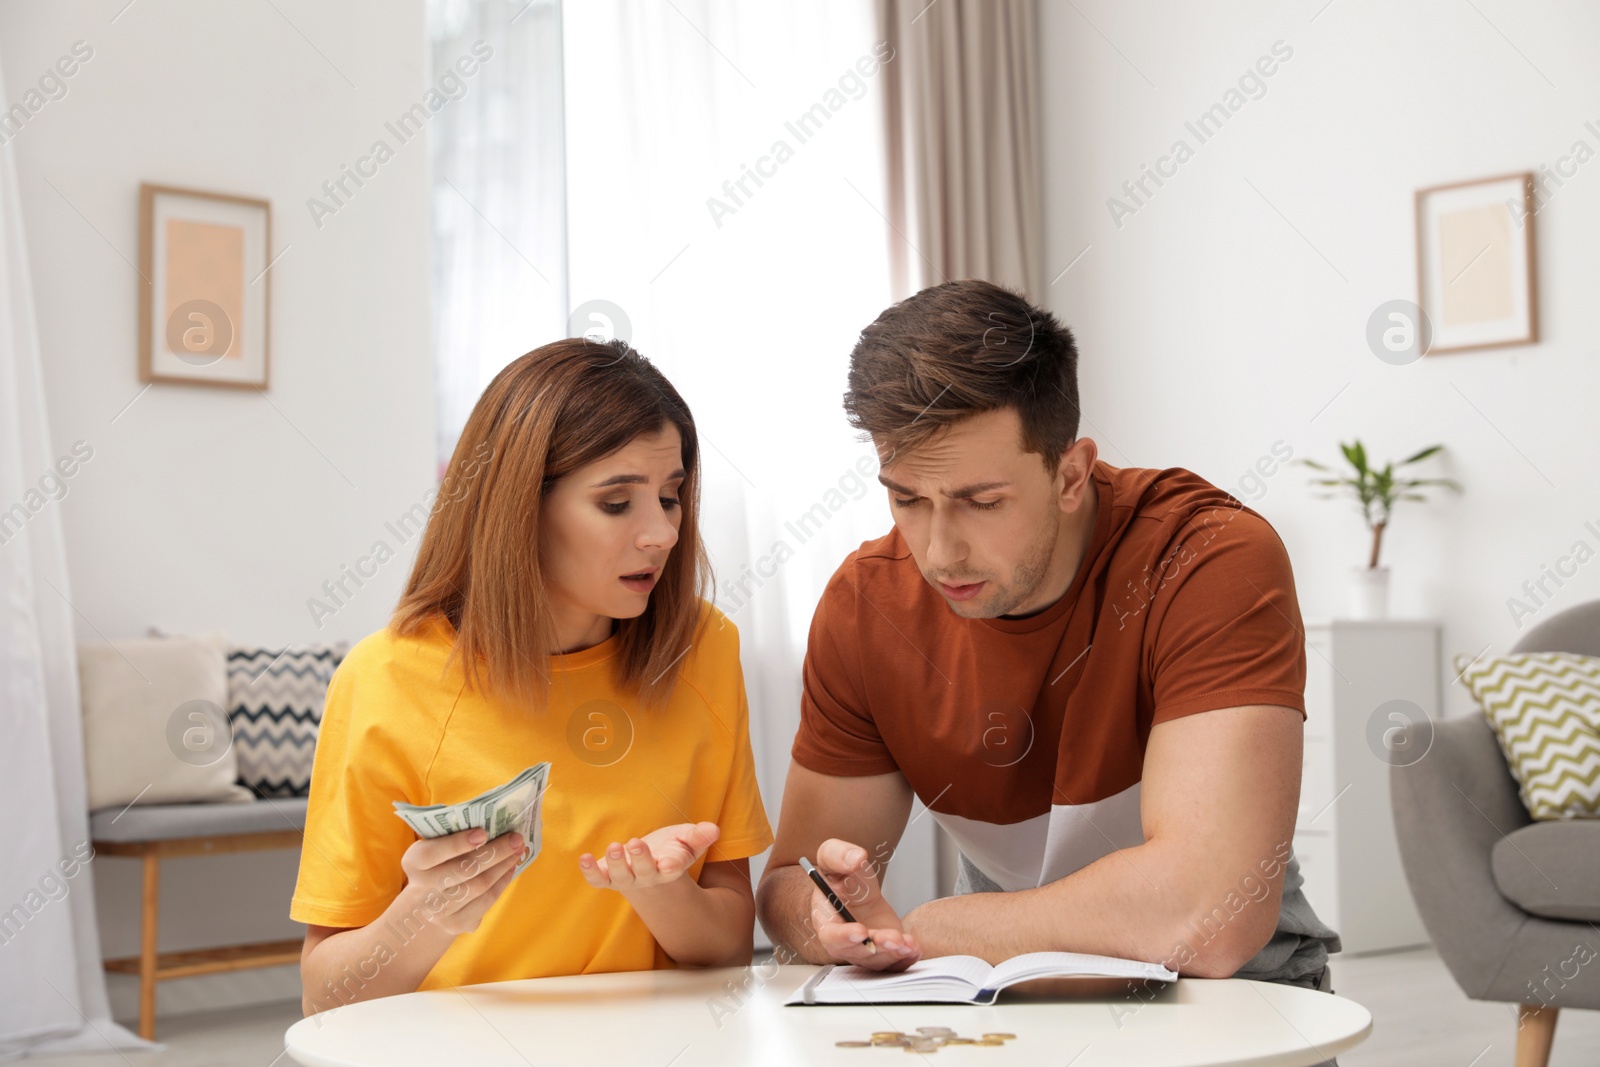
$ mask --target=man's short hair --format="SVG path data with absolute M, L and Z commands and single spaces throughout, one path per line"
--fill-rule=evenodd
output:
M 960 280 L 928 288 L 888 308 L 862 332 L 852 354 L 844 406 L 852 426 L 869 434 L 888 456 L 914 448 L 938 431 L 971 416 L 1010 407 L 1019 413 L 1023 451 L 1039 453 L 1051 472 L 1077 435 L 1079 416 L 1076 349 L 1071 332 L 1053 316 L 1012 291 L 982 280 Z

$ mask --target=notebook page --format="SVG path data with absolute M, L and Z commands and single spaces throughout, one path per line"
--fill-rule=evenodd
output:
M 983 989 L 999 989 L 1014 983 L 1041 977 L 1068 976 L 1094 976 L 1175 981 L 1177 974 L 1157 964 L 1089 954 L 1058 952 L 1037 952 L 1017 956 L 994 967 L 987 977 L 981 979 Z
M 894 973 L 873 971 L 855 966 L 842 966 L 834 968 L 817 987 L 817 994 L 827 993 L 829 997 L 871 997 L 881 992 L 908 988 L 929 989 L 949 989 L 969 996 L 981 989 L 990 972 L 990 964 L 978 957 L 956 955 L 921 960 L 902 971 Z

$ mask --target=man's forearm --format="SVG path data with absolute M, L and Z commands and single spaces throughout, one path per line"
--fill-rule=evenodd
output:
M 765 870 L 757 895 L 757 912 L 763 927 L 774 946 L 774 954 L 780 963 L 807 963 L 820 964 L 832 962 L 832 956 L 820 945 L 809 915 L 814 885 L 798 865 L 790 864 Z
M 1109 854 L 1065 878 L 1037 888 L 1007 893 L 977 893 L 929 901 L 906 915 L 906 930 L 917 938 L 925 957 L 956 954 L 977 955 L 995 964 L 1018 954 L 1039 951 L 1072 951 L 1156 962 L 1197 977 L 1226 977 L 1256 953 L 1276 923 L 1281 895 L 1281 872 L 1275 881 L 1241 870 L 1263 894 L 1230 892 L 1213 876 L 1202 883 L 1186 870 L 1194 861 L 1150 843 Z

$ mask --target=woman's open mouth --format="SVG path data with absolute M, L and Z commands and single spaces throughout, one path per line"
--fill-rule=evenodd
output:
M 648 570 L 620 577 L 620 581 L 631 590 L 641 593 L 649 593 L 659 578 L 659 570 Z

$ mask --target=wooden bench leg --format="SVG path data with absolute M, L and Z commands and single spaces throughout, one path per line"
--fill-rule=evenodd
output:
M 102 961 L 107 972 L 133 975 L 139 979 L 139 1035 L 148 1040 L 155 1039 L 158 986 L 163 980 L 234 971 L 257 967 L 291 965 L 300 961 L 304 938 L 228 946 L 163 954 L 158 951 L 159 927 L 160 861 L 165 857 L 215 855 L 302 847 L 302 832 L 296 828 L 283 830 L 174 839 L 93 842 L 96 854 L 138 859 L 142 862 L 142 884 L 140 952 L 136 955 Z
M 1518 1030 L 1515 1063 L 1516 1067 L 1547 1067 L 1558 1015 L 1559 1008 L 1547 1006 L 1539 1007 L 1523 1004 L 1518 1006 Z
M 159 894 L 159 855 L 148 851 L 143 857 L 143 878 L 139 1000 L 139 1035 L 148 1040 L 154 1040 L 157 978 Z

